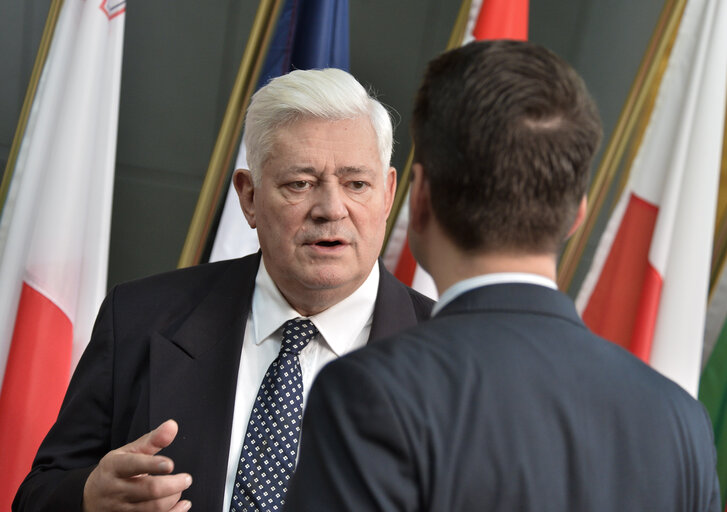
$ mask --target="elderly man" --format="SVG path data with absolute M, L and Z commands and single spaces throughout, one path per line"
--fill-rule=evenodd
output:
M 40 448 L 32 470 L 20 488 L 13 507 L 18 511 L 188 510 L 192 504 L 204 511 L 279 511 L 296 462 L 301 416 L 306 393 L 319 368 L 338 356 L 414 324 L 430 315 L 431 301 L 398 283 L 377 261 L 396 185 L 395 169 L 389 167 L 393 131 L 387 111 L 350 75 L 339 70 L 296 71 L 272 81 L 254 95 L 246 117 L 246 139 L 250 170 L 237 170 L 233 178 L 246 219 L 258 232 L 262 254 L 163 274 L 115 287 L 102 306 L 89 346 L 75 373 L 57 421 Z
M 719 496 L 710 423 L 702 406 L 679 387 L 619 347 L 588 332 L 570 299 L 555 288 L 558 247 L 583 219 L 589 167 L 601 133 L 597 111 L 581 79 L 564 61 L 545 49 L 527 42 L 492 41 L 473 43 L 440 56 L 429 65 L 415 103 L 412 127 L 416 150 L 410 194 L 410 241 L 413 253 L 433 277 L 441 294 L 432 320 L 399 334 L 389 343 L 367 347 L 327 365 L 313 386 L 305 416 L 300 463 L 288 496 L 288 511 L 577 511 L 599 512 L 628 511 L 719 511 Z

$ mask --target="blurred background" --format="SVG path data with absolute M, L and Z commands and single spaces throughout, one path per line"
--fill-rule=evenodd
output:
M 255 0 L 173 0 L 132 0 L 127 3 L 108 279 L 109 288 L 117 283 L 176 267 L 234 80 L 258 4 Z M 569 61 L 581 73 L 599 106 L 605 129 L 604 144 L 615 125 L 661 11 L 663 0 L 530 0 L 529 40 L 545 45 Z M 408 127 L 413 97 L 426 62 L 445 48 L 460 6 L 460 0 L 350 0 L 350 71 L 391 109 L 397 122 L 393 165 L 401 171 L 411 147 Z M 0 173 L 4 168 L 51 0 L 0 0 Z

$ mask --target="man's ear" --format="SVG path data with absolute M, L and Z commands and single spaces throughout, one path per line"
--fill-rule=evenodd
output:
M 388 216 L 391 210 L 396 193 L 397 185 L 397 176 L 395 167 L 390 167 L 385 174 L 384 187 L 385 185 L 385 196 L 386 216 Z
M 431 210 L 431 199 L 430 184 L 424 173 L 423 166 L 419 163 L 414 163 L 411 168 L 411 177 L 409 205 L 410 211 L 409 228 L 420 234 L 427 226 L 430 220 Z
M 234 171 L 232 180 L 238 196 L 240 205 L 250 227 L 256 229 L 255 211 L 254 196 L 255 190 L 252 176 L 249 170 L 245 169 L 238 169 Z
M 578 229 L 585 219 L 587 212 L 587 199 L 585 195 L 581 199 L 577 212 L 576 217 L 570 229 L 569 230 L 566 238 L 568 238 L 574 234 L 577 229 Z

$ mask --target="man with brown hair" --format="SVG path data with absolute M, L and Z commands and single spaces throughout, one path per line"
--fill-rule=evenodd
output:
M 289 494 L 288 510 L 423 511 L 718 511 L 720 501 L 710 423 L 703 407 L 683 390 L 619 347 L 588 332 L 570 299 L 555 285 L 557 251 L 586 215 L 585 194 L 589 168 L 602 132 L 597 110 L 581 79 L 565 62 L 546 49 L 527 42 L 491 41 L 474 43 L 444 54 L 430 63 L 416 99 L 412 128 L 416 150 L 411 187 L 409 240 L 415 257 L 434 278 L 441 295 L 432 320 L 394 337 L 392 343 L 364 348 L 326 366 L 313 386 L 305 415 L 300 464 Z

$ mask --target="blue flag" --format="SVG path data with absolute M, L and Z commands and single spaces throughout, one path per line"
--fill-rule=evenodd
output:
M 258 84 L 258 89 L 271 79 L 284 74 L 294 69 L 309 69 L 334 67 L 349 71 L 349 15 L 348 0 L 287 0 L 281 12 Z
M 287 0 L 282 8 L 257 86 L 258 89 L 272 79 L 295 69 L 306 69 L 334 67 L 349 71 L 349 9 L 348 0 Z M 233 186 L 230 184 L 210 256 L 210 261 L 216 261 L 243 256 L 258 251 L 259 245 L 255 230 L 251 229 L 241 217 L 238 198 Z M 244 146 L 241 144 L 236 167 L 245 167 L 246 163 Z

